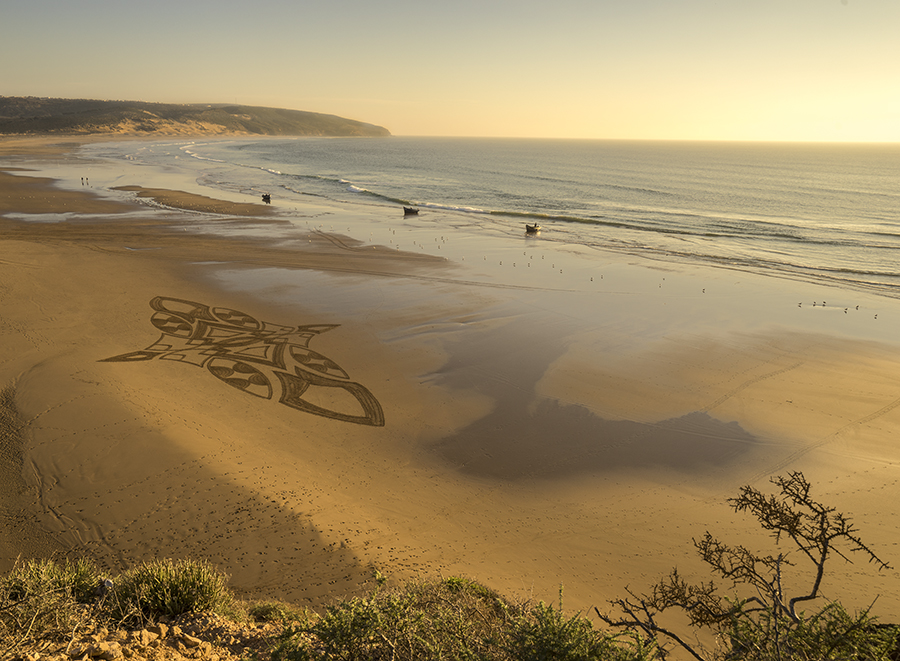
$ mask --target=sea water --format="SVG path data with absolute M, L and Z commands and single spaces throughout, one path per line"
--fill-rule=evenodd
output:
M 542 224 L 541 240 L 582 247 L 618 250 L 650 257 L 718 265 L 866 291 L 900 299 L 900 145 L 850 144 L 719 143 L 393 137 L 385 138 L 250 138 L 87 145 L 88 155 L 187 170 L 205 187 L 255 196 L 268 191 L 275 201 L 321 199 L 365 207 L 416 206 L 422 214 L 417 220 L 493 235 L 521 236 L 526 222 Z

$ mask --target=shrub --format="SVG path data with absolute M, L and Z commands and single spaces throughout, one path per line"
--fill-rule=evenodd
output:
M 632 645 L 623 644 L 622 637 L 595 630 L 591 622 L 578 613 L 569 618 L 564 615 L 562 605 L 562 590 L 558 609 L 541 602 L 527 611 L 515 624 L 507 648 L 510 658 L 523 661 L 592 661 L 597 660 L 620 661 L 649 659 L 654 658 L 655 645 L 638 635 L 626 635 Z
M 852 617 L 840 604 L 831 602 L 820 611 L 808 616 L 801 614 L 797 623 L 791 627 L 783 627 L 781 621 L 770 612 L 760 612 L 756 616 L 735 618 L 731 626 L 731 655 L 745 661 L 767 661 L 776 659 L 807 660 L 846 659 L 886 660 L 897 658 L 892 655 L 898 633 L 896 627 L 880 626 L 866 612 Z
M 216 570 L 206 561 L 185 559 L 181 560 L 164 559 L 145 562 L 125 572 L 115 580 L 110 600 L 110 610 L 115 617 L 126 621 L 139 620 L 143 618 L 153 619 L 163 616 L 171 617 L 191 612 L 208 611 L 225 615 L 232 607 L 234 599 L 227 587 L 227 576 Z
M 30 560 L 16 566 L 6 578 L 4 588 L 9 598 L 19 600 L 51 592 L 66 596 L 81 604 L 92 601 L 100 581 L 99 574 L 94 564 L 86 559 L 66 560 L 59 562 L 46 560 Z
M 40 638 L 56 638 L 70 630 L 75 622 L 86 615 L 85 609 L 78 606 L 93 600 L 100 576 L 92 562 L 82 559 L 59 562 L 51 560 L 32 560 L 16 564 L 11 572 L 0 580 L 0 652 L 5 652 L 15 646 Z
M 771 480 L 779 489 L 778 495 L 766 495 L 748 485 L 742 488 L 739 496 L 728 501 L 736 512 L 748 512 L 774 537 L 776 545 L 783 540 L 789 542 L 798 558 L 812 567 L 812 579 L 807 588 L 790 595 L 784 589 L 783 571 L 794 564 L 789 552 L 762 556 L 742 546 L 730 546 L 715 539 L 709 532 L 694 544 L 703 561 L 737 594 L 732 599 L 723 596 L 715 582 L 692 584 L 684 580 L 675 569 L 643 596 L 629 591 L 629 596 L 611 602 L 621 614 L 614 617 L 595 611 L 606 624 L 650 637 L 660 636 L 674 642 L 699 661 L 714 657 L 715 653 L 695 648 L 675 632 L 660 625 L 657 616 L 673 608 L 687 615 L 690 625 L 711 630 L 719 640 L 728 641 L 725 656 L 732 659 L 757 659 L 769 661 L 788 659 L 889 658 L 900 628 L 877 625 L 867 612 L 849 615 L 838 602 L 829 602 L 810 616 L 799 610 L 799 606 L 818 600 L 826 563 L 834 554 L 849 562 L 848 553 L 859 553 L 882 570 L 889 566 L 863 543 L 848 517 L 810 497 L 811 486 L 800 472 L 793 472 Z
M 273 654 L 273 660 L 304 661 L 315 659 L 339 659 L 343 661 L 425 661 L 442 659 L 511 661 L 532 660 L 586 661 L 590 660 L 641 661 L 653 657 L 654 647 L 633 636 L 616 637 L 594 629 L 590 621 L 578 614 L 571 617 L 564 616 L 562 610 L 542 603 L 532 607 L 512 604 L 485 586 L 464 578 L 453 577 L 438 581 L 416 581 L 395 589 L 377 589 L 366 598 L 355 598 L 332 605 L 321 618 L 304 626 L 294 626 L 285 632 Z
M 296 626 L 287 630 L 275 650 L 272 658 L 296 661 L 316 658 L 339 659 L 346 661 L 386 659 L 405 660 L 501 658 L 494 654 L 509 628 L 513 607 L 488 588 L 467 579 L 452 578 L 443 581 L 413 582 L 397 589 L 383 589 L 379 586 L 368 597 L 350 599 L 329 607 L 321 617 L 305 626 Z
M 259 622 L 295 623 L 308 621 L 309 617 L 308 613 L 304 610 L 300 610 L 289 604 L 279 601 L 266 601 L 251 604 L 247 608 L 247 615 L 252 621 Z

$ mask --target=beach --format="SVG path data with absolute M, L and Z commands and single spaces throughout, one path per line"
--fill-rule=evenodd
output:
M 728 269 L 540 244 L 540 238 L 482 241 L 403 216 L 395 207 L 350 208 L 318 199 L 287 209 L 246 195 L 214 193 L 159 172 L 137 169 L 110 173 L 73 155 L 72 146 L 49 139 L 0 140 L 0 388 L 8 388 L 20 416 L 6 426 L 0 566 L 6 572 L 17 558 L 82 553 L 116 572 L 150 557 L 204 557 L 231 576 L 231 584 L 243 597 L 276 597 L 315 608 L 366 589 L 376 570 L 393 581 L 434 576 L 471 577 L 515 599 L 557 601 L 562 586 L 566 610 L 602 609 L 627 588 L 641 593 L 675 566 L 689 580 L 710 580 L 691 543 L 708 531 L 723 541 L 774 553 L 769 537 L 726 503 L 745 483 L 770 492 L 769 478 L 800 470 L 813 485 L 813 497 L 851 516 L 864 543 L 890 565 L 898 566 L 900 452 L 894 437 L 900 421 L 900 302 L 890 298 Z M 883 621 L 900 621 L 899 572 L 832 559 L 822 593 L 856 609 L 870 606 Z M 797 555 L 789 589 L 804 590 L 813 575 Z M 378 242 L 359 229 L 371 225 Z

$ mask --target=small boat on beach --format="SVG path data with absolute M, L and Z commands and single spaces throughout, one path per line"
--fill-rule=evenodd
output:
M 403 209 L 404 211 L 404 215 L 414 215 L 418 214 L 418 208 L 406 207 L 404 205 Z
M 532 234 L 540 232 L 542 228 L 540 224 L 535 223 L 535 224 L 525 224 L 526 233 L 530 233 Z

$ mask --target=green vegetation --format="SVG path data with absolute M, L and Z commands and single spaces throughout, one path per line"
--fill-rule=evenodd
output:
M 93 565 L 83 560 L 59 563 L 47 560 L 37 560 L 20 564 L 7 576 L 0 581 L 0 656 L 33 639 L 38 639 L 49 633 L 54 634 L 70 630 L 80 618 L 81 606 L 93 599 L 93 591 L 99 581 Z
M 34 560 L 17 564 L 11 572 L 0 580 L 0 655 L 42 638 L 57 639 L 66 635 L 79 623 L 87 619 L 95 619 L 105 623 L 138 626 L 161 617 L 203 611 L 233 616 L 239 613 L 233 606 L 235 600 L 226 587 L 227 578 L 203 561 L 185 560 L 178 561 L 164 560 L 144 563 L 124 573 L 114 580 L 104 579 L 92 562 L 82 559 L 71 561 Z
M 162 616 L 171 617 L 186 613 L 207 611 L 225 615 L 231 612 L 234 599 L 227 587 L 227 577 L 204 561 L 188 560 L 174 561 L 166 559 L 143 563 L 127 571 L 112 583 L 109 598 L 108 612 L 116 619 L 128 623 L 136 624 Z
M 263 601 L 250 604 L 247 609 L 247 615 L 252 621 L 259 622 L 273 622 L 287 624 L 294 622 L 300 622 L 309 619 L 309 615 L 308 611 L 299 609 L 293 605 L 277 601 Z
M 735 512 L 749 512 L 777 543 L 787 541 L 811 571 L 808 588 L 792 595 L 784 591 L 784 570 L 795 565 L 790 552 L 761 556 L 742 546 L 727 546 L 708 533 L 693 545 L 714 574 L 728 582 L 731 595 L 723 595 L 715 582 L 692 584 L 684 580 L 676 569 L 654 586 L 649 594 L 634 595 L 611 602 L 620 614 L 614 617 L 595 611 L 602 621 L 613 627 L 671 641 L 700 661 L 723 657 L 722 650 L 704 650 L 687 642 L 688 638 L 659 623 L 663 613 L 674 610 L 687 616 L 691 628 L 712 632 L 718 641 L 727 641 L 724 657 L 730 659 L 777 661 L 783 659 L 888 659 L 896 651 L 900 628 L 879 626 L 867 611 L 850 615 L 838 602 L 828 602 L 819 610 L 809 614 L 798 610 L 798 606 L 818 600 L 826 562 L 835 555 L 849 562 L 848 553 L 858 553 L 882 570 L 890 567 L 863 543 L 847 516 L 810 498 L 811 487 L 801 472 L 771 479 L 780 492 L 769 496 L 751 487 L 743 486 L 739 496 L 728 501 Z M 804 580 L 802 575 L 793 579 L 794 585 Z
M 591 622 L 579 614 L 566 618 L 561 606 L 513 604 L 485 586 L 466 579 L 452 577 L 438 581 L 412 582 L 400 588 L 377 588 L 368 598 L 353 598 L 329 607 L 323 616 L 288 626 L 273 649 L 272 658 L 279 661 L 304 661 L 318 659 L 339 659 L 343 661 L 398 660 L 478 659 L 501 661 L 535 661 L 549 659 L 564 661 L 587 661 L 598 659 L 625 661 L 652 659 L 654 648 L 638 637 L 614 635 L 595 630 Z
M 203 561 L 161 560 L 142 564 L 114 578 L 104 578 L 88 561 L 41 561 L 20 562 L 8 576 L 0 578 L 0 657 L 47 640 L 65 643 L 88 618 L 109 627 L 145 627 L 156 621 L 194 612 L 216 613 L 234 622 L 263 622 L 277 625 L 256 657 L 284 661 L 335 659 L 344 661 L 458 659 L 486 660 L 635 661 L 666 659 L 675 650 L 700 660 L 762 660 L 897 659 L 898 627 L 880 624 L 867 611 L 851 614 L 835 601 L 807 613 L 798 606 L 817 602 L 827 559 L 858 552 L 881 568 L 888 567 L 860 538 L 846 516 L 810 498 L 810 486 L 799 472 L 773 480 L 780 493 L 769 496 L 747 486 L 730 502 L 736 512 L 749 512 L 778 542 L 787 541 L 812 570 L 809 587 L 792 596 L 784 592 L 783 570 L 794 565 L 789 552 L 761 556 L 742 546 L 730 547 L 708 534 L 693 544 L 714 573 L 729 584 L 725 595 L 714 582 L 690 584 L 675 569 L 648 592 L 611 601 L 618 615 L 595 614 L 611 629 L 600 630 L 582 613 L 565 614 L 561 589 L 558 605 L 511 602 L 486 586 L 462 577 L 413 582 L 393 588 L 378 574 L 370 594 L 338 601 L 319 614 L 278 602 L 241 603 L 227 588 L 227 577 Z M 719 646 L 704 650 L 690 634 L 706 630 Z M 678 634 L 669 624 L 668 610 L 680 613 L 689 631 Z
M 293 136 L 386 136 L 391 134 L 385 128 L 332 115 L 294 110 L 223 104 L 166 104 L 131 101 L 78 100 L 29 97 L 0 97 L 0 134 L 87 134 L 116 132 L 139 133 L 221 134 L 228 133 Z
M 104 579 L 88 561 L 58 562 L 43 560 L 20 564 L 0 582 L 0 656 L 36 645 L 41 639 L 64 643 L 89 619 L 111 628 L 124 625 L 137 630 L 157 620 L 200 611 L 222 614 L 235 621 L 276 622 L 281 626 L 266 655 L 276 660 L 330 659 L 363 660 L 493 659 L 499 661 L 548 658 L 575 661 L 595 659 L 640 660 L 653 658 L 653 646 L 634 636 L 620 637 L 595 630 L 591 622 L 579 614 L 566 617 L 561 606 L 513 604 L 485 586 L 464 578 L 412 582 L 392 589 L 379 580 L 369 596 L 338 601 L 319 615 L 278 602 L 240 604 L 225 587 L 226 577 L 204 562 L 164 560 L 144 563 L 111 580 Z

